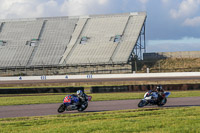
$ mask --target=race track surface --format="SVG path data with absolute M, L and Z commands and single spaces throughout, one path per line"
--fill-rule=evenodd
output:
M 25 105 L 5 106 L 0 106 L 0 118 L 17 117 L 34 116 L 53 115 L 58 115 L 57 109 L 61 103 L 58 103 L 54 104 L 43 104 Z M 107 101 L 103 101 L 89 102 L 89 104 L 88 108 L 82 113 L 87 112 L 97 112 L 108 111 L 117 110 L 132 109 L 136 109 L 138 108 L 137 105 L 140 100 L 140 99 L 136 100 L 123 100 Z M 185 98 L 168 98 L 167 104 L 163 107 L 177 107 L 196 106 L 200 106 L 200 97 L 189 97 Z M 66 112 L 65 110 L 65 112 L 61 114 L 72 113 L 78 113 L 78 111 L 70 111 Z M 148 106 L 144 108 L 149 108 L 156 107 L 158 106 Z

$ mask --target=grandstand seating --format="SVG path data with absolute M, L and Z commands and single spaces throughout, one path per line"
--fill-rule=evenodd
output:
M 140 34 L 142 26 L 146 16 L 140 15 L 142 16 L 131 16 L 129 20 L 130 21 L 127 26 L 126 31 L 123 35 L 123 40 L 118 47 L 118 49 L 117 49 L 113 58 L 113 61 L 116 62 L 120 62 L 127 61 L 127 60 L 129 57 L 131 53 L 134 48 L 135 44 L 137 43 L 138 35 Z
M 41 18 L 30 19 L 12 20 L 0 20 L 0 67 L 11 67 L 22 66 L 27 67 L 31 66 L 66 65 L 91 64 L 100 64 L 127 63 L 130 56 L 136 44 L 146 18 L 146 13 L 142 12 L 140 13 L 131 13 L 107 15 L 95 15 L 75 17 L 63 17 Z
M 73 33 L 76 23 L 78 19 L 73 19 L 61 18 L 59 19 L 47 20 L 43 30 L 43 32 L 40 39 L 39 40 L 37 51 L 36 51 L 32 60 L 31 65 L 55 65 L 59 64 L 60 59 L 64 52 L 70 40 L 71 36 L 72 32 Z
M 68 45 L 67 46 L 67 47 L 64 54 L 63 55 L 59 63 L 60 64 L 66 64 L 64 65 L 68 64 L 66 62 L 66 58 L 69 54 L 72 50 L 73 52 L 73 49 L 82 31 L 84 26 L 85 26 L 86 23 L 88 19 L 86 18 L 82 18 L 84 19 L 79 19 L 77 23 L 76 27 L 73 33 L 72 34 L 71 39 Z
M 71 56 L 65 61 L 69 64 L 74 64 L 93 63 L 97 63 L 95 64 L 109 62 L 111 57 L 114 50 L 117 45 L 117 44 L 110 38 L 115 36 L 116 35 L 122 35 L 125 26 L 129 16 L 118 16 L 116 17 L 94 17 L 91 19 L 89 19 L 84 29 L 84 30 L 78 39 L 79 40 L 75 45 L 75 47 L 71 54 Z M 88 37 L 88 41 L 84 44 L 80 44 L 81 38 L 84 37 Z
M 4 41 L 5 43 L 6 41 L 5 46 L 1 46 L 0 51 L 0 61 L 1 67 L 3 67 L 8 66 L 6 67 L 13 66 L 26 66 L 29 59 L 33 50 L 33 47 L 28 46 L 30 45 L 26 45 L 27 43 L 27 41 L 29 41 L 32 39 L 38 38 L 40 31 L 42 23 L 42 21 L 11 21 L 9 22 L 5 22 L 0 33 L 0 40 Z

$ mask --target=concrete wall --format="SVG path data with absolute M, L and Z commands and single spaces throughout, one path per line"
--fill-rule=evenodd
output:
M 106 64 L 104 65 L 89 65 L 65 66 L 61 66 L 43 67 L 32 67 L 12 68 L 8 68 L 0 69 L 0 76 L 28 76 L 47 75 L 70 75 L 93 74 L 119 74 L 128 73 L 132 73 L 132 65 L 130 64 Z
M 26 81 L 43 80 L 53 80 L 70 79 L 76 79 L 74 80 L 83 79 L 115 79 L 122 78 L 120 79 L 133 78 L 151 78 L 166 77 L 164 78 L 170 77 L 168 78 L 177 77 L 200 77 L 200 72 L 176 72 L 172 73 L 142 73 L 124 74 L 97 74 L 91 75 L 93 74 L 85 75 L 56 75 L 48 76 L 44 75 L 40 76 L 24 76 L 6 77 L 0 77 L 0 81 L 16 81 L 16 80 L 20 81 L 24 80 Z

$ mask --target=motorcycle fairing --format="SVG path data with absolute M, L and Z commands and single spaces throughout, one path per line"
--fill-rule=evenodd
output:
M 167 97 L 172 93 L 168 92 L 164 92 L 166 98 Z
M 68 106 L 73 103 L 79 103 L 79 98 L 76 96 L 72 95 L 68 95 L 63 99 L 63 103 L 67 106 Z

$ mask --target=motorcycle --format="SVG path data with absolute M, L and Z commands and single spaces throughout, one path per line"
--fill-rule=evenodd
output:
M 64 112 L 65 110 L 67 111 L 78 110 L 80 113 L 80 111 L 84 111 L 88 106 L 88 101 L 91 101 L 92 97 L 93 96 L 86 96 L 86 101 L 82 104 L 78 104 L 80 103 L 79 100 L 80 100 L 77 95 L 73 95 L 74 94 L 70 95 L 67 95 L 63 100 L 63 102 L 59 107 L 57 111 L 60 113 Z
M 144 95 L 144 99 L 143 99 L 138 103 L 138 107 L 150 106 L 153 105 L 162 106 L 166 104 L 167 102 L 167 98 L 170 94 L 170 92 L 164 92 L 161 97 L 162 97 L 162 100 L 158 100 L 161 98 L 158 98 L 159 96 L 158 92 L 154 92 L 150 91 L 148 93 L 147 91 Z

